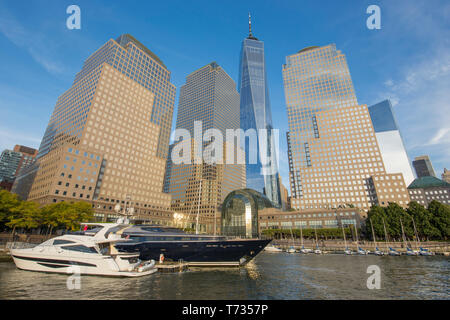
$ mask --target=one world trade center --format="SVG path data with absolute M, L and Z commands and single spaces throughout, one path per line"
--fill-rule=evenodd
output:
M 252 143 L 251 138 L 245 138 L 246 168 L 246 173 L 247 187 L 263 193 L 276 205 L 280 205 L 281 201 L 276 147 L 275 140 L 276 142 L 279 134 L 274 134 L 272 123 L 271 109 L 269 97 L 264 52 L 264 43 L 252 35 L 250 14 L 249 17 L 249 36 L 243 40 L 242 45 L 240 59 L 239 79 L 240 107 L 240 123 L 241 127 L 246 133 L 250 131 L 256 132 L 258 137 L 258 143 Z

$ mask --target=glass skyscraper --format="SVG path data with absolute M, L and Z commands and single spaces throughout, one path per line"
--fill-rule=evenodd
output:
M 264 43 L 253 36 L 251 29 L 251 23 L 249 18 L 249 36 L 243 40 L 240 57 L 239 82 L 238 86 L 240 95 L 240 125 L 243 130 L 253 129 L 257 131 L 263 129 L 267 130 L 266 141 L 259 141 L 258 146 L 252 146 L 246 141 L 245 145 L 246 161 L 246 175 L 247 187 L 265 194 L 274 204 L 281 205 L 281 201 L 276 154 L 275 151 L 274 138 L 272 135 L 272 118 L 268 87 L 264 51 Z M 257 163 L 250 163 L 251 155 L 256 147 Z M 270 161 L 263 166 L 262 160 L 265 153 Z M 261 147 L 268 148 L 262 151 Z M 259 136 L 262 140 L 265 137 Z
M 34 162 L 37 151 L 35 149 L 19 145 L 15 145 L 14 150 L 5 150 L 1 153 L 0 158 L 0 181 L 5 180 L 14 180 L 19 173 L 21 168 L 26 167 L 30 165 Z
M 409 160 L 398 125 L 393 112 L 391 104 L 389 100 L 385 100 L 369 107 L 369 111 L 376 136 L 385 167 L 387 173 L 391 173 L 402 172 L 407 186 L 414 180 L 414 177 Z
M 436 177 L 436 175 L 432 165 L 431 161 L 427 155 L 423 155 L 423 156 L 416 157 L 413 162 L 413 165 L 415 169 L 418 178 L 422 177 L 431 176 Z

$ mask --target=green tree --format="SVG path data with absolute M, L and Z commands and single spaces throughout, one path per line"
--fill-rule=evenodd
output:
M 383 218 L 385 222 L 387 219 L 387 217 L 385 208 L 375 205 L 370 208 L 370 209 L 368 213 L 368 217 L 366 221 L 365 230 L 365 234 L 370 236 L 372 240 L 372 233 L 370 221 L 373 223 L 373 227 L 375 235 L 378 239 L 380 238 L 384 239 L 385 237 L 383 222 Z
M 432 214 L 423 206 L 415 201 L 411 201 L 408 206 L 407 212 L 414 220 L 419 238 L 424 239 L 438 239 L 442 237 L 441 233 L 438 228 L 435 227 L 431 222 L 433 218 Z
M 412 221 L 410 217 L 406 211 L 396 203 L 389 203 L 389 205 L 385 208 L 387 217 L 386 226 L 391 237 L 400 240 L 402 239 L 401 221 L 403 224 L 406 237 L 412 237 L 414 233 L 412 226 Z
M 56 203 L 48 205 L 47 205 L 42 208 L 43 225 L 47 227 L 47 230 L 46 235 L 48 236 L 52 234 L 53 229 L 57 227 L 58 225 L 58 221 L 56 211 L 57 213 L 57 209 Z
M 78 229 L 81 223 L 90 221 L 93 217 L 93 211 L 90 203 L 85 202 L 58 202 L 60 203 L 51 204 L 43 208 L 45 222 L 52 228 L 58 226 L 64 227 L 67 230 L 74 230 Z
M 6 223 L 10 221 L 10 216 L 14 215 L 13 214 L 12 210 L 20 204 L 20 200 L 16 197 L 18 196 L 6 190 L 0 190 L 0 226 L 2 226 L 3 227 Z
M 428 206 L 428 210 L 431 215 L 431 224 L 441 233 L 441 237 L 447 240 L 450 236 L 450 205 L 443 204 L 437 201 L 433 200 Z
M 42 222 L 42 216 L 41 211 L 38 204 L 34 202 L 28 201 L 21 201 L 17 206 L 11 209 L 11 214 L 9 217 L 9 222 L 5 224 L 13 229 L 11 234 L 14 238 L 15 228 L 24 228 L 28 230 L 34 228 L 36 228 L 40 226 Z

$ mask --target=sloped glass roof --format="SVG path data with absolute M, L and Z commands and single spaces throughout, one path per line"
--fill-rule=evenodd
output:
M 450 188 L 450 184 L 444 181 L 432 176 L 423 176 L 425 177 L 416 178 L 408 187 L 408 189 L 423 189 L 437 187 L 445 187 Z

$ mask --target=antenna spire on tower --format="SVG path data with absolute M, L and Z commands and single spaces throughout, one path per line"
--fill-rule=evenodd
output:
M 249 19 L 249 37 L 253 37 L 251 27 L 251 16 L 250 11 L 248 15 Z
M 251 15 L 249 11 L 248 15 L 249 29 L 249 37 L 248 35 L 247 39 L 258 40 L 257 38 L 253 36 L 252 30 L 251 19 Z

